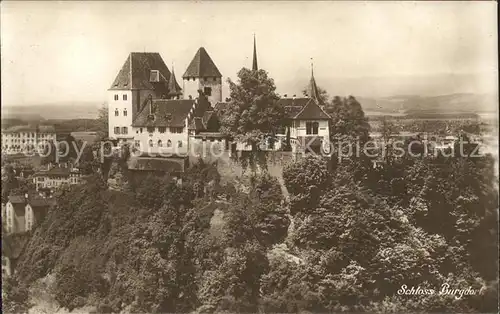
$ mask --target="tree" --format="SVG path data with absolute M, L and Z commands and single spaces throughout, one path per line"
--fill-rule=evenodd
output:
M 327 104 L 329 101 L 329 96 L 327 91 L 319 86 L 317 86 L 317 87 L 319 94 L 320 101 L 324 104 Z M 309 86 L 307 86 L 302 90 L 302 94 L 305 96 L 310 96 L 312 95 L 308 95 L 309 91 Z
M 222 116 L 221 127 L 221 131 L 225 134 L 242 142 L 248 143 L 257 149 L 257 145 L 266 135 L 274 135 L 278 129 L 284 123 L 284 110 L 276 103 L 279 98 L 275 92 L 276 88 L 273 79 L 269 77 L 267 72 L 261 69 L 257 71 L 252 71 L 243 67 L 238 73 L 238 81 L 234 82 L 228 78 L 231 98 L 227 110 Z
M 384 141 L 384 143 L 387 143 L 391 137 L 391 135 L 399 133 L 398 129 L 395 124 L 391 121 L 385 116 L 381 119 L 381 124 L 380 128 L 382 137 Z
M 348 137 L 351 139 L 358 139 L 362 142 L 368 140 L 370 126 L 362 108 L 360 103 L 352 96 L 342 98 L 335 96 L 330 105 L 326 106 L 325 109 L 332 117 L 330 132 L 333 138 Z
M 108 114 L 109 116 L 108 108 L 108 104 L 104 102 L 98 112 L 97 123 L 99 130 L 97 131 L 100 139 L 104 139 L 108 137 Z
M 323 191 L 329 187 L 331 176 L 328 167 L 328 163 L 326 159 L 312 155 L 308 155 L 307 157 L 297 162 L 287 165 L 283 170 L 283 177 L 285 185 L 290 195 L 290 210 L 293 215 L 300 212 L 307 212 L 310 208 L 314 208 L 319 201 L 319 197 Z

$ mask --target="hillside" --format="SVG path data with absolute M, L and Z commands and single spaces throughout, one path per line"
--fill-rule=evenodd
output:
M 30 121 L 38 121 L 44 119 L 78 119 L 82 118 L 93 119 L 97 117 L 98 110 L 101 106 L 101 103 L 89 102 L 66 102 L 64 103 L 57 103 L 33 105 L 13 106 L 2 106 L 2 119 L 16 119 L 16 118 Z
M 428 114 L 435 113 L 491 113 L 496 111 L 498 107 L 498 102 L 495 96 L 491 94 L 480 94 L 456 93 L 454 94 L 435 96 L 423 96 L 411 95 L 384 97 L 379 98 L 357 97 L 358 101 L 361 103 L 364 110 L 367 114 L 379 112 L 380 113 L 394 114 L 398 113 L 413 114 L 419 114 L 424 113 Z

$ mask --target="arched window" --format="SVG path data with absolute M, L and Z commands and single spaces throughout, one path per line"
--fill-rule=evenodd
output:
M 160 140 L 158 140 L 158 147 L 162 147 L 162 141 Z
M 168 140 L 167 143 L 167 147 L 172 147 L 172 143 L 171 140 Z
M 152 147 L 153 147 L 153 142 L 150 138 L 149 142 L 149 146 Z
M 182 146 L 182 141 L 178 141 L 178 147 L 181 148 Z

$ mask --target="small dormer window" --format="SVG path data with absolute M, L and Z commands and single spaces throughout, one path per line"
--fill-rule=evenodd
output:
M 150 73 L 150 82 L 159 82 L 159 71 L 157 70 L 151 70 Z

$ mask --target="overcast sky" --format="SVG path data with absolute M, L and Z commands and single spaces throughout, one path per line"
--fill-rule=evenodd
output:
M 496 2 L 391 3 L 337 2 L 189 2 L 85 2 L 3 2 L 1 4 L 1 20 L 2 100 L 4 104 L 31 104 L 66 101 L 105 101 L 106 92 L 130 52 L 135 51 L 159 52 L 170 69 L 173 62 L 178 80 L 199 47 L 204 46 L 225 78 L 233 77 L 242 66 L 251 67 L 252 37 L 256 32 L 259 67 L 268 71 L 282 94 L 299 92 L 293 88 L 310 78 L 310 58 L 314 58 L 315 72 L 320 85 L 330 86 L 326 80 L 362 77 L 394 77 L 416 75 L 479 73 L 490 75 L 497 70 Z

